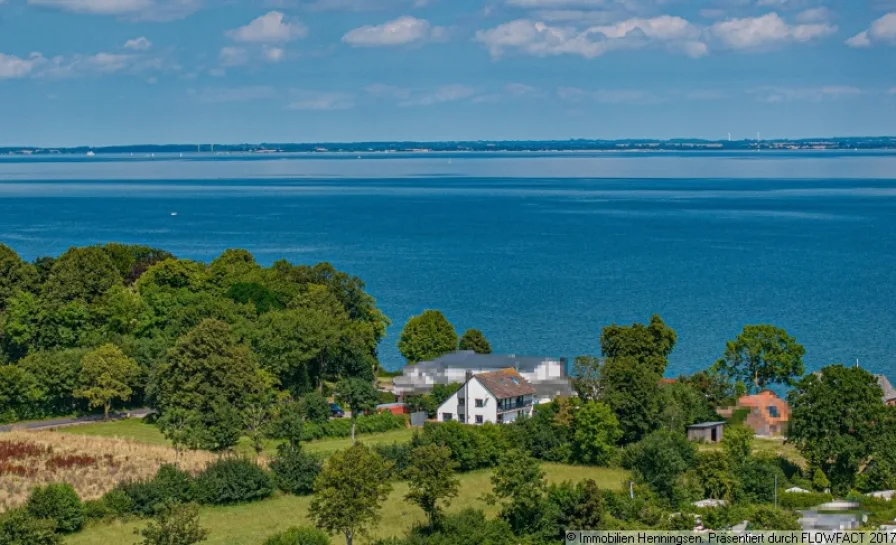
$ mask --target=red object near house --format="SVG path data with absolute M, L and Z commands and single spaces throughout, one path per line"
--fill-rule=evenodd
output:
M 381 404 L 376 407 L 376 412 L 381 412 L 386 411 L 390 412 L 395 415 L 406 414 L 410 414 L 410 411 L 408 407 L 405 403 L 396 402 L 396 403 Z

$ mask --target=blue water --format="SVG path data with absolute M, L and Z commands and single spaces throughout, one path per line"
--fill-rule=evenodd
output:
M 187 258 L 209 260 L 228 247 L 248 248 L 263 265 L 283 257 L 300 264 L 325 260 L 362 278 L 394 324 L 380 350 L 385 366 L 396 369 L 403 363 L 394 344 L 406 318 L 429 307 L 443 310 L 458 329 L 481 327 L 500 353 L 566 356 L 597 352 L 601 327 L 612 322 L 627 323 L 658 313 L 680 334 L 669 374 L 695 371 L 713 363 L 744 324 L 768 322 L 784 327 L 806 346 L 808 367 L 859 360 L 869 370 L 896 373 L 896 154 L 881 152 L 749 153 L 397 154 L 222 157 L 0 158 L 0 239 L 28 259 L 60 253 L 70 246 L 115 241 L 159 246 Z

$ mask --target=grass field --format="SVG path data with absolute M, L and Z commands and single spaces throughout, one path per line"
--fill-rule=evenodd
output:
M 64 428 L 60 428 L 57 432 L 76 435 L 82 435 L 128 439 L 152 445 L 169 445 L 169 443 L 156 426 L 139 419 L 128 419 L 117 421 L 82 425 Z M 378 444 L 410 441 L 414 430 L 409 428 L 376 434 L 366 435 L 359 435 L 357 440 L 372 446 Z M 304 443 L 304 447 L 307 452 L 320 453 L 325 455 L 351 446 L 351 438 L 333 438 Z M 254 454 L 250 444 L 244 439 L 237 447 L 237 453 Z M 277 443 L 272 441 L 266 441 L 264 455 L 271 455 L 275 453 Z
M 308 524 L 307 512 L 312 498 L 281 495 L 266 501 L 231 507 L 204 508 L 201 512 L 202 525 L 211 530 L 207 545 L 261 545 L 267 536 L 280 532 L 291 526 Z M 393 491 L 381 511 L 382 519 L 373 536 L 379 538 L 403 535 L 413 524 L 424 520 L 420 509 L 404 500 L 407 489 L 406 483 L 396 483 Z M 595 480 L 601 488 L 622 489 L 627 481 L 629 475 L 624 470 L 552 464 L 543 464 L 549 482 L 576 481 L 590 478 Z M 133 521 L 126 523 L 98 524 L 66 539 L 66 545 L 105 545 L 110 543 L 128 545 L 139 542 L 134 532 L 146 523 L 142 521 Z M 490 471 L 478 471 L 460 475 L 461 483 L 460 494 L 452 503 L 450 511 L 471 507 L 480 508 L 493 516 L 498 510 L 482 502 L 482 496 L 491 490 Z M 338 536 L 332 539 L 334 544 L 345 542 Z

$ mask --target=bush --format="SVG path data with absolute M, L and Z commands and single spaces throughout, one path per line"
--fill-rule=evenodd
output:
M 390 444 L 380 444 L 375 446 L 374 449 L 379 455 L 392 464 L 394 474 L 397 476 L 402 476 L 411 464 L 413 447 L 410 443 L 394 443 Z
M 269 497 L 273 492 L 273 478 L 269 473 L 252 461 L 238 458 L 219 459 L 212 463 L 196 478 L 197 496 L 203 503 L 214 505 L 220 505 L 255 501 Z
M 279 446 L 277 456 L 269 465 L 275 479 L 277 487 L 282 491 L 296 495 L 307 495 L 313 492 L 314 483 L 321 469 L 321 461 L 317 458 L 302 451 L 301 447 L 287 443 Z
M 407 415 L 397 415 L 387 412 L 382 412 L 376 414 L 359 416 L 356 421 L 356 434 L 363 434 L 379 433 L 406 428 L 408 423 Z M 315 440 L 325 438 L 336 438 L 351 437 L 351 419 L 334 419 L 321 423 L 306 422 L 303 431 L 303 440 Z
M 66 483 L 51 484 L 41 488 L 37 488 L 33 491 L 26 504 L 26 509 L 29 515 L 35 518 L 53 521 L 56 531 L 63 533 L 70 533 L 80 530 L 84 525 L 86 518 L 84 507 L 77 493 L 72 486 Z
M 116 488 L 106 493 L 101 500 L 107 513 L 112 516 L 122 517 L 130 514 L 134 512 L 133 506 L 133 502 L 130 497 L 121 490 Z
M 830 501 L 834 498 L 829 494 L 823 493 L 790 493 L 784 492 L 779 495 L 779 504 L 783 509 L 799 510 L 809 509 Z
M 495 466 L 502 454 L 511 448 L 508 439 L 508 428 L 502 425 L 488 424 L 477 426 L 470 426 L 454 421 L 443 423 L 425 423 L 422 434 L 415 437 L 412 443 L 413 447 L 434 444 L 447 447 L 452 452 L 452 459 L 458 464 L 459 471 L 467 471 Z
M 179 502 L 186 503 L 196 500 L 197 496 L 196 483 L 189 473 L 182 471 L 171 465 L 162 465 L 153 479 L 146 481 L 127 481 L 121 483 L 104 497 L 111 511 L 119 516 L 129 513 L 145 517 L 154 516 L 163 505 L 170 502 Z
M 292 527 L 286 531 L 269 537 L 264 543 L 264 545 L 329 545 L 330 541 L 329 536 L 320 530 L 310 527 Z
M 61 545 L 62 537 L 55 533 L 55 523 L 51 521 L 32 518 L 24 509 L 16 509 L 0 516 L 0 544 L 7 545 Z
M 188 472 L 180 470 L 176 467 L 172 465 L 167 464 L 161 466 L 152 482 L 164 493 L 164 500 L 180 503 L 189 503 L 196 500 L 196 484 L 194 479 Z

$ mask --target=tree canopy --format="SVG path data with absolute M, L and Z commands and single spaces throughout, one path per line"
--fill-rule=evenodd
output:
M 453 326 L 439 310 L 426 310 L 420 315 L 410 318 L 402 330 L 398 345 L 401 354 L 412 364 L 433 359 L 456 350 L 458 343 L 457 334 Z
M 477 329 L 469 329 L 461 336 L 458 347 L 461 350 L 471 350 L 479 354 L 489 354 L 493 352 L 489 342 L 481 331 Z
M 640 363 L 649 366 L 656 373 L 662 377 L 668 364 L 668 357 L 673 350 L 677 341 L 677 335 L 675 331 L 664 323 L 659 315 L 653 315 L 648 325 L 635 323 L 630 326 L 611 325 L 604 328 L 601 335 L 600 340 L 603 356 L 609 359 L 622 358 L 633 358 Z
M 133 394 L 132 386 L 139 373 L 139 368 L 134 360 L 123 353 L 121 349 L 112 344 L 106 344 L 84 355 L 80 373 L 81 388 L 75 391 L 77 396 L 85 398 L 91 407 L 104 407 L 104 416 L 107 420 L 114 399 L 125 401 Z
M 802 359 L 806 349 L 783 329 L 770 325 L 747 325 L 736 339 L 727 342 L 725 352 L 717 367 L 730 377 L 749 385 L 755 390 L 761 390 L 773 384 L 793 385 L 795 380 L 804 373 L 804 365 Z

